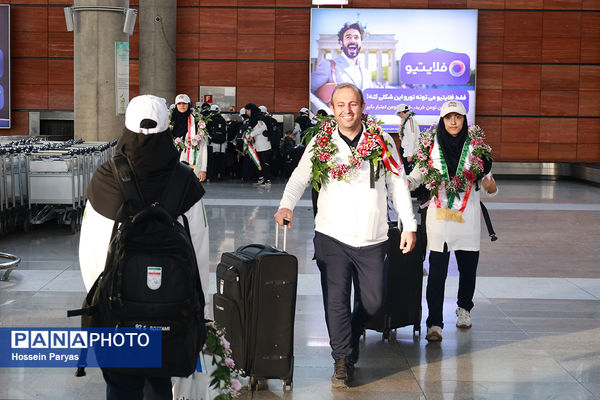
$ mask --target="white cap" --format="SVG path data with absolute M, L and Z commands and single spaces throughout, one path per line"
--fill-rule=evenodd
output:
M 309 112 L 308 108 L 304 107 L 300 109 L 299 112 L 301 114 L 307 114 L 308 116 Z
M 210 110 L 213 111 L 220 112 L 220 108 L 219 105 L 215 104 L 214 104 L 210 106 Z
M 244 107 L 242 107 L 239 112 L 239 115 L 246 115 L 246 111 Z
M 169 123 L 169 113 L 165 99 L 152 95 L 142 95 L 134 98 L 130 101 L 125 114 L 125 126 L 131 131 L 148 135 L 162 132 L 168 129 Z M 140 123 L 145 119 L 149 119 L 157 123 L 157 127 L 146 129 L 140 128 Z
M 452 112 L 460 114 L 466 116 L 467 114 L 466 110 L 462 102 L 453 100 L 444 103 L 441 108 L 440 117 L 443 117 Z
M 402 112 L 408 112 L 410 110 L 408 105 L 404 104 L 400 104 L 397 108 L 396 114 L 398 114 Z
M 263 105 L 262 105 L 258 107 L 260 108 L 258 109 L 262 112 L 260 113 L 267 113 L 268 111 L 267 107 Z
M 180 94 L 176 96 L 175 100 L 175 104 L 182 103 L 191 103 L 191 101 L 188 95 L 184 94 Z

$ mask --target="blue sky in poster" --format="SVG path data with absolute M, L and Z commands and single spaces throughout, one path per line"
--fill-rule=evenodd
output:
M 398 60 L 404 52 L 425 52 L 438 48 L 449 51 L 468 54 L 472 60 L 476 60 L 477 44 L 477 10 L 417 10 L 395 9 L 312 9 L 310 58 L 317 58 L 317 46 L 316 42 L 320 34 L 333 34 L 338 32 L 345 22 L 354 22 L 359 20 L 370 34 L 395 34 L 397 41 Z

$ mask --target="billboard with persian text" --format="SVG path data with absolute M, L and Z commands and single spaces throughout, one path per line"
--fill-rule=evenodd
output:
M 378 116 L 387 131 L 396 131 L 401 122 L 395 112 L 400 104 L 409 105 L 422 129 L 438 122 L 441 105 L 447 100 L 459 100 L 466 106 L 469 125 L 475 122 L 475 89 L 477 58 L 477 10 L 419 10 L 397 9 L 320 9 L 312 9 L 310 45 L 310 109 L 314 113 L 321 109 L 330 112 L 329 103 L 333 87 L 340 82 L 352 82 L 362 89 L 366 104 L 365 112 Z

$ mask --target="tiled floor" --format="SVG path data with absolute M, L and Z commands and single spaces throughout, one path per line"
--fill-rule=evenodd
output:
M 453 327 L 458 271 L 453 260 L 446 288 L 444 340 L 430 345 L 421 337 L 413 337 L 412 327 L 400 328 L 390 342 L 383 342 L 379 333 L 369 331 L 362 349 L 354 387 L 345 391 L 331 391 L 330 384 L 332 369 L 317 270 L 312 258 L 313 217 L 307 192 L 296 211 L 294 227 L 288 234 L 288 251 L 298 256 L 300 265 L 299 291 L 296 320 L 294 389 L 284 393 L 279 381 L 269 381 L 269 390 L 254 393 L 254 399 L 334 399 L 339 400 L 436 399 L 537 399 L 600 399 L 600 189 L 576 181 L 500 181 L 502 193 L 487 202 L 499 240 L 493 243 L 483 234 L 472 330 L 463 331 Z M 77 236 L 56 225 L 37 226 L 31 234 L 15 234 L 1 239 L 0 251 L 18 254 L 24 261 L 8 282 L 0 282 L 0 326 L 77 326 L 78 320 L 65 318 L 65 310 L 80 305 L 84 294 L 77 258 Z M 206 205 L 210 224 L 211 271 L 214 272 L 220 253 L 250 242 L 272 242 L 274 227 L 272 217 L 283 189 L 283 184 L 275 184 L 268 190 L 232 183 L 207 183 Z M 0 369 L 0 399 L 102 399 L 105 387 L 98 370 L 88 369 L 87 377 L 75 378 L 72 369 L 53 368 L 49 369 Z

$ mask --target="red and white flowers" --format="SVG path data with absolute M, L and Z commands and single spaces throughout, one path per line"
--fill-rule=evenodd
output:
M 462 171 L 456 171 L 455 176 L 450 179 L 437 169 L 430 160 L 430 154 L 437 132 L 436 126 L 420 134 L 419 147 L 416 154 L 416 167 L 420 173 L 424 175 L 424 181 L 425 186 L 431 193 L 432 197 L 438 195 L 439 188 L 445 189 L 447 196 L 457 196 L 466 191 L 471 184 L 477 180 L 483 177 L 484 167 L 483 158 L 492 160 L 491 153 L 491 147 L 485 143 L 485 133 L 479 126 L 473 124 L 468 130 L 469 142 L 464 144 L 472 146 L 471 155 L 468 161 L 470 165 L 468 169 L 463 168 Z
M 319 190 L 320 185 L 326 184 L 330 179 L 339 181 L 349 178 L 356 170 L 360 169 L 365 161 L 374 163 L 378 169 L 380 161 L 390 158 L 389 150 L 387 148 L 388 143 L 385 142 L 382 135 L 383 131 L 380 125 L 373 119 L 367 115 L 363 115 L 363 122 L 366 127 L 365 138 L 361 140 L 356 149 L 352 148 L 352 153 L 348 158 L 347 162 L 341 163 L 336 160 L 335 154 L 338 153 L 339 149 L 332 139 L 332 135 L 337 127 L 335 120 L 331 117 L 324 119 L 320 124 L 318 128 L 312 149 L 312 176 L 311 183 L 316 190 Z

